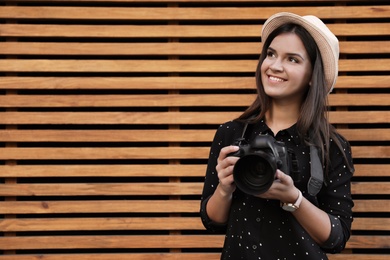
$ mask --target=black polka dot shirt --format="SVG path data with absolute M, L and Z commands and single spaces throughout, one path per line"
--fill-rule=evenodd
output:
M 296 187 L 300 189 L 305 197 L 315 205 L 328 213 L 331 224 L 331 233 L 329 239 L 324 245 L 320 246 L 315 242 L 296 220 L 291 213 L 283 210 L 280 206 L 280 202 L 275 200 L 267 200 L 248 195 L 238 189 L 234 193 L 228 221 L 225 225 L 215 223 L 208 218 L 206 211 L 206 205 L 209 198 L 214 192 L 219 182 L 216 170 L 217 159 L 221 148 L 233 144 L 235 140 L 242 135 L 243 124 L 232 120 L 220 126 L 216 133 L 210 150 L 210 154 L 202 196 L 200 213 L 202 221 L 207 230 L 214 233 L 226 233 L 221 259 L 246 260 L 273 259 L 277 260 L 290 259 L 308 259 L 312 260 L 328 259 L 326 253 L 337 253 L 343 249 L 350 235 L 353 202 L 351 196 L 351 179 L 353 172 L 346 164 L 344 158 L 335 144 L 331 140 L 330 155 L 331 168 L 325 184 L 315 198 L 307 193 L 307 184 L 310 177 L 310 148 L 303 143 L 298 136 L 295 126 L 279 132 L 275 137 L 264 121 L 257 122 L 247 136 L 249 141 L 259 134 L 266 134 L 274 136 L 276 140 L 284 142 L 287 147 L 293 150 L 298 162 L 299 176 L 294 176 Z M 345 153 L 352 166 L 352 158 L 349 143 L 340 137 Z

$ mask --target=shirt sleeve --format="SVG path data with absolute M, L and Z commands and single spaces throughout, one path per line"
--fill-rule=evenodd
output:
M 226 226 L 227 225 L 213 222 L 208 216 L 206 210 L 206 206 L 209 199 L 211 197 L 219 183 L 218 175 L 216 170 L 217 160 L 221 149 L 226 146 L 233 144 L 235 136 L 235 132 L 240 132 L 235 129 L 237 125 L 232 122 L 228 122 L 220 126 L 217 130 L 212 143 L 210 150 L 203 190 L 201 199 L 200 212 L 201 219 L 203 224 L 208 231 L 212 233 L 226 233 Z
M 327 184 L 318 195 L 319 204 L 321 209 L 328 213 L 331 224 L 331 232 L 329 238 L 322 247 L 327 253 L 337 253 L 343 250 L 350 236 L 351 230 L 351 225 L 353 220 L 352 211 L 354 204 L 351 195 L 351 180 L 354 170 L 352 160 L 351 148 L 348 142 L 340 136 L 339 139 L 345 154 L 347 161 L 345 159 L 337 145 L 331 140 L 330 155 L 330 167 Z

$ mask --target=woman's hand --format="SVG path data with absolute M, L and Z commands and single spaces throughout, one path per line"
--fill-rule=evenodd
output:
M 279 200 L 283 202 L 287 202 L 294 203 L 297 199 L 299 193 L 298 189 L 294 186 L 294 183 L 291 177 L 280 170 L 278 169 L 275 174 L 275 179 L 273 183 L 270 188 L 266 192 L 261 194 L 256 197 L 258 197 L 266 199 L 274 199 Z
M 237 161 L 238 161 L 239 157 L 232 156 L 228 156 L 228 155 L 237 151 L 238 151 L 239 147 L 237 146 L 228 146 L 221 149 L 217 162 L 216 170 L 217 170 L 219 180 L 219 184 L 220 192 L 224 194 L 221 195 L 227 196 L 231 195 L 235 190 L 236 189 L 236 185 L 234 184 L 233 171 L 234 166 Z

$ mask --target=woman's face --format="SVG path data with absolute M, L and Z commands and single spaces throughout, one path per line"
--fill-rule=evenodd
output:
M 267 55 L 261 66 L 261 77 L 265 93 L 274 100 L 282 101 L 295 102 L 301 103 L 304 95 L 310 83 L 312 72 L 311 62 L 306 50 L 300 38 L 295 33 L 284 33 L 275 37 L 272 41 L 267 51 Z

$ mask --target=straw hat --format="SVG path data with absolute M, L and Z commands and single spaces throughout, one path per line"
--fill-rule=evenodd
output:
M 291 13 L 285 12 L 281 12 L 271 16 L 264 24 L 262 28 L 262 42 L 265 42 L 271 32 L 280 26 L 287 23 L 291 23 L 300 25 L 307 30 L 316 42 L 322 58 L 325 75 L 326 84 L 328 91 L 328 93 L 331 92 L 336 82 L 338 74 L 339 43 L 337 38 L 329 29 L 318 17 L 310 15 L 305 16 L 301 16 Z

